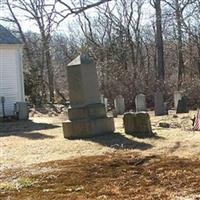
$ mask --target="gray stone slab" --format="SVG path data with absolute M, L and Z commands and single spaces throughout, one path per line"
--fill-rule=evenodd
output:
M 169 111 L 168 106 L 168 102 L 164 102 L 164 111 L 167 116 L 168 114 L 168 109 Z
M 108 98 L 104 98 L 104 103 L 106 111 L 107 113 L 108 111 Z
M 136 112 L 147 111 L 146 104 L 146 98 L 144 94 L 140 94 L 136 96 L 135 100 Z
M 181 91 L 174 91 L 174 107 L 176 111 L 177 109 L 179 99 L 180 101 L 183 95 L 183 92 Z
M 100 103 L 100 98 L 98 84 L 97 74 L 95 64 L 90 59 L 83 55 L 82 55 L 80 56 L 79 56 L 67 66 L 67 75 L 68 81 L 69 93 L 70 103 L 71 107 L 79 107 L 94 103 Z
M 68 116 L 69 120 L 63 123 L 63 133 L 65 138 L 80 138 L 91 137 L 107 133 L 111 133 L 114 132 L 114 123 L 113 118 L 108 118 L 106 114 L 107 104 L 107 100 L 108 99 L 104 98 L 104 103 L 101 103 L 101 100 L 99 92 L 97 76 L 96 68 L 94 62 L 90 60 L 86 55 L 80 55 L 73 61 L 67 66 L 67 73 L 69 89 L 70 107 L 68 110 Z
M 117 113 L 118 114 L 124 114 L 125 110 L 125 104 L 124 99 L 122 95 L 120 95 L 116 97 L 114 101 L 115 110 Z
M 105 95 L 101 94 L 100 97 L 100 101 L 103 105 L 104 104 L 106 111 L 107 113 L 108 109 L 108 99 L 103 96 Z
M 74 138 L 84 138 L 97 136 L 105 134 L 113 133 L 114 131 L 114 123 L 113 118 L 109 117 L 105 117 L 107 118 L 102 118 L 90 120 L 90 119 L 79 120 L 69 121 L 63 122 L 63 129 L 64 137 L 73 139 Z
M 187 104 L 188 100 L 186 96 L 184 96 L 178 101 L 178 105 L 177 108 L 176 113 L 188 113 L 189 111 Z
M 165 110 L 164 101 L 163 95 L 162 92 L 156 92 L 154 95 L 154 103 L 155 115 L 157 116 L 161 116 L 166 114 Z
M 74 108 L 69 108 L 68 111 L 68 116 L 69 120 L 73 120 L 90 119 L 102 118 L 106 117 L 106 110 L 104 104 L 100 103 L 96 103 L 98 104 L 91 104 L 84 107 Z
M 149 114 L 146 112 L 140 112 L 136 113 L 130 112 L 129 113 L 125 113 L 123 119 L 124 126 L 125 130 L 125 133 L 130 134 L 137 137 L 143 137 L 141 138 L 147 137 L 151 137 L 154 135 L 152 131 L 151 125 L 150 118 Z

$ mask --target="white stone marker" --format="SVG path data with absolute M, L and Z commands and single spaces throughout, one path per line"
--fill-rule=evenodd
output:
M 108 111 L 108 98 L 104 98 L 104 103 L 106 111 L 107 113 Z
M 181 100 L 183 96 L 183 92 L 181 91 L 174 91 L 174 107 L 176 111 L 177 109 L 179 100 Z
M 122 95 L 120 95 L 116 97 L 114 101 L 115 111 L 116 109 L 117 114 L 124 114 L 125 110 L 125 104 L 124 99 Z
M 144 94 L 140 94 L 136 96 L 135 100 L 136 112 L 147 111 L 146 104 L 146 98 Z
M 102 94 L 100 96 L 100 102 L 105 105 L 106 113 L 108 110 L 108 99 L 103 97 L 105 96 Z
M 104 103 L 104 95 L 102 94 L 101 93 L 100 98 L 101 103 L 105 104 Z

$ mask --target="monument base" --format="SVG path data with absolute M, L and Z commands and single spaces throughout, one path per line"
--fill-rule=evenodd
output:
M 70 121 L 70 120 L 63 122 L 63 133 L 65 138 L 73 139 L 74 138 L 83 138 L 92 137 L 105 134 L 108 133 L 113 133 L 114 131 L 114 122 L 113 118 L 109 117 L 104 117 L 106 118 L 90 119 L 86 119 Z

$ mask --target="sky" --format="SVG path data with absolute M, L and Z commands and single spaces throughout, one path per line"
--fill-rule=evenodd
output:
M 17 11 L 16 12 L 16 13 L 19 19 L 22 24 L 22 27 L 24 31 L 30 31 L 37 32 L 39 31 L 37 27 L 33 21 L 26 18 L 24 16 L 25 13 Z M 65 32 L 69 29 L 67 28 L 70 23 L 72 24 L 75 22 L 76 18 L 77 17 L 71 16 L 65 20 L 57 27 L 56 32 L 66 33 Z M 154 10 L 150 4 L 146 3 L 143 7 L 143 13 L 142 23 L 144 24 L 148 21 L 149 21 L 150 16 L 152 16 L 154 12 Z M 9 16 L 9 12 L 7 10 L 5 6 L 2 6 L 2 1 L 4 0 L 0 0 L 0 17 L 2 17 Z M 5 23 L 1 21 L 0 23 L 11 29 L 15 27 L 11 24 Z M 91 9 L 87 12 L 91 14 L 89 15 L 92 16 L 94 12 L 95 15 L 95 9 Z M 60 5 L 56 8 L 60 11 L 63 7 L 64 6 Z M 50 1 L 52 0 L 47 0 Z M 112 3 L 111 4 L 112 6 Z

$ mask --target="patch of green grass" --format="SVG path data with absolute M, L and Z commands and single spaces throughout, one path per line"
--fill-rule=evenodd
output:
M 33 185 L 33 180 L 29 178 L 25 177 L 21 177 L 17 180 L 17 184 L 18 188 L 20 188 L 29 187 Z
M 34 181 L 35 180 L 25 177 L 21 177 L 17 179 L 12 181 L 13 182 L 1 182 L 0 185 L 0 190 L 8 191 L 12 190 L 16 190 L 16 189 L 18 190 L 22 188 L 31 187 L 33 185 Z

